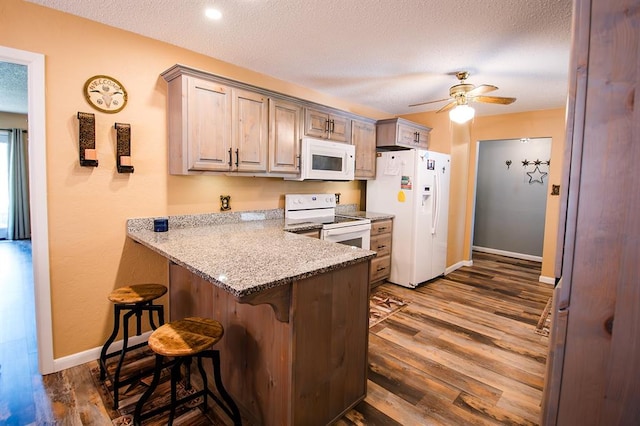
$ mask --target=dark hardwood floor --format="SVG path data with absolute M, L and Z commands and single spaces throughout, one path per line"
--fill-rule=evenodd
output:
M 0 312 L 0 425 L 28 425 L 35 421 L 37 409 L 33 395 L 43 395 L 43 382 L 37 368 L 37 357 L 32 267 L 31 258 L 31 244 L 29 240 L 13 241 L 0 240 Z
M 378 288 L 412 303 L 371 329 L 369 344 L 369 382 L 367 398 L 337 424 L 413 425 L 422 424 L 444 425 L 491 424 L 538 425 L 542 393 L 548 338 L 535 333 L 537 323 L 552 292 L 551 286 L 539 283 L 540 263 L 474 252 L 474 266 L 463 268 L 412 290 L 388 284 Z
M 411 303 L 370 329 L 368 397 L 338 421 L 337 425 L 437 425 L 498 424 L 533 425 L 538 423 L 548 339 L 533 331 L 552 291 L 551 286 L 539 283 L 540 267 L 539 263 L 474 252 L 474 267 L 466 267 L 412 290 L 386 283 L 375 290 L 388 292 Z M 90 369 L 98 366 L 95 361 L 41 378 L 37 373 L 34 338 L 26 333 L 20 338 L 13 337 L 19 331 L 5 325 L 8 314 L 13 322 L 22 317 L 27 331 L 33 332 L 33 314 L 2 300 L 0 339 L 0 425 L 110 425 L 110 407 L 105 407 L 91 378 Z M 4 267 L 0 282 L 3 290 L 16 281 L 13 274 L 25 274 L 24 280 L 30 280 L 30 264 L 17 262 L 29 271 L 6 273 Z M 17 350 L 23 350 L 26 361 L 17 360 Z M 6 265 L 7 254 L 0 250 L 0 259 Z

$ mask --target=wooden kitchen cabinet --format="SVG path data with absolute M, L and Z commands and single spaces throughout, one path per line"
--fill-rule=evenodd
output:
M 370 284 L 371 288 L 375 287 L 383 283 L 384 280 L 389 278 L 390 274 L 391 260 L 393 219 L 385 219 L 372 222 L 371 226 L 370 249 L 377 253 L 375 258 L 371 260 L 370 271 Z
M 258 94 L 190 76 L 183 76 L 169 82 L 169 171 L 173 174 L 188 174 L 192 172 L 213 171 L 266 172 L 268 153 L 268 104 L 266 98 Z
M 269 122 L 268 109 L 268 98 L 260 94 L 244 90 L 232 88 L 232 112 L 231 116 L 232 130 L 232 163 L 229 171 L 246 172 L 266 172 L 268 155 L 268 126 Z
M 169 123 L 170 141 L 175 142 L 170 145 L 169 167 L 171 173 L 181 174 L 192 170 L 207 171 L 224 171 L 229 169 L 231 142 L 231 89 L 226 86 L 190 77 L 186 77 L 175 82 L 170 88 Z M 186 96 L 181 95 L 186 91 Z
M 384 147 L 388 148 L 399 147 L 409 148 L 428 149 L 429 138 L 431 129 L 425 126 L 400 118 L 380 120 L 377 123 L 377 128 L 376 143 L 377 147 Z
M 305 110 L 305 135 L 313 137 L 326 139 L 337 142 L 351 143 L 351 121 L 349 117 L 341 115 L 334 111 L 318 109 L 307 107 Z
M 300 173 L 300 138 L 307 136 L 356 145 L 357 167 L 356 178 L 365 179 L 375 177 L 375 141 L 375 128 L 371 127 L 375 120 L 240 82 L 177 64 L 160 74 L 168 82 L 169 173 L 176 175 L 203 174 L 222 174 L 289 178 Z M 352 122 L 356 129 L 356 134 L 352 136 Z
M 355 146 L 355 179 L 366 179 L 375 178 L 376 174 L 376 125 L 374 121 L 352 120 L 351 144 Z
M 303 107 L 299 104 L 277 99 L 270 99 L 269 104 L 269 123 L 270 127 L 269 136 L 269 171 L 274 172 L 295 174 L 299 172 L 300 158 L 300 131 L 303 114 Z

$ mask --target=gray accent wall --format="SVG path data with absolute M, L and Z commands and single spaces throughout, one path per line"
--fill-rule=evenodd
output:
M 478 247 L 538 257 L 542 257 L 545 220 L 546 202 L 548 190 L 549 167 L 546 163 L 550 160 L 551 150 L 551 138 L 533 138 L 524 143 L 519 139 L 480 141 L 478 151 L 477 179 L 474 226 L 473 246 Z M 538 159 L 540 163 L 537 172 L 535 163 Z M 510 167 L 506 166 L 507 161 L 511 161 Z M 525 160 L 531 164 L 522 165 Z

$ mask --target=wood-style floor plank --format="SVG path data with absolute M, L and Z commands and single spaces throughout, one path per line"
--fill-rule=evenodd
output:
M 475 252 L 473 266 L 465 267 L 411 290 L 387 283 L 375 288 L 410 302 L 407 306 L 370 328 L 368 393 L 367 398 L 335 423 L 341 426 L 366 425 L 538 425 L 548 338 L 535 333 L 535 327 L 552 292 L 551 286 L 539 283 L 540 263 Z M 2 419 L 4 407 L 0 407 L 0 424 L 72 425 L 95 425 L 110 424 L 111 407 L 106 407 L 91 377 L 91 369 L 97 366 L 96 361 L 43 377 L 34 374 L 36 355 L 32 349 L 34 335 L 20 336 L 15 329 L 0 330 L 0 363 L 4 364 L 1 376 L 0 399 L 11 397 L 9 402 L 1 401 L 13 417 Z M 181 420 L 182 424 L 197 425 L 218 424 L 195 412 Z M 18 326 L 35 333 L 30 314 Z M 18 348 L 28 354 L 29 361 L 11 359 Z M 18 381 L 13 392 L 7 392 L 7 379 Z M 21 272 L 13 270 L 12 277 L 21 276 Z M 9 372 L 4 367 L 17 367 Z
M 370 329 L 370 362 L 375 368 L 375 374 L 370 375 L 370 392 L 363 403 L 373 406 L 395 421 L 408 424 L 423 415 L 423 425 L 489 424 L 536 425 L 539 421 L 548 339 L 535 333 L 535 327 L 547 301 L 553 292 L 551 286 L 537 282 L 541 272 L 539 263 L 474 252 L 474 265 L 457 270 L 443 278 L 437 279 L 411 290 L 385 283 L 379 289 L 411 302 L 408 306 Z M 423 388 L 425 397 L 415 404 L 418 383 L 433 383 L 437 383 L 438 397 Z M 359 419 L 360 424 L 371 424 L 357 405 L 346 417 Z M 394 378 L 393 386 L 388 386 L 379 377 Z M 377 362 L 378 354 L 391 359 L 395 357 L 395 361 Z M 400 381 L 398 371 L 402 371 L 406 379 Z M 391 390 L 383 393 L 381 385 Z

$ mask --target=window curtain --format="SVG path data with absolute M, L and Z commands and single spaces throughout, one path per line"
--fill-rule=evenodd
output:
M 28 171 L 28 152 L 26 140 L 25 141 L 23 130 L 13 128 L 9 137 L 9 193 L 8 232 L 8 238 L 14 240 L 27 239 L 31 238 L 30 217 L 29 192 Z

